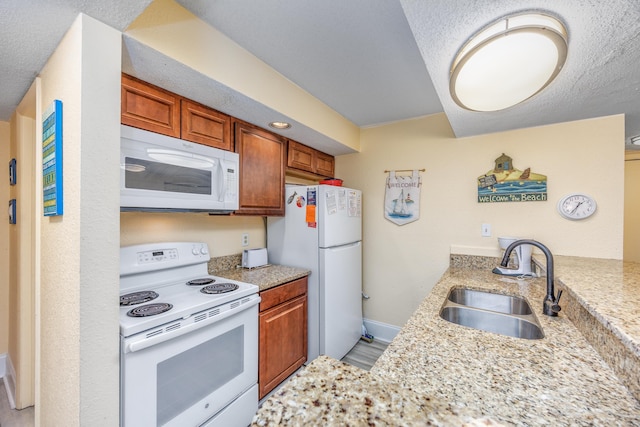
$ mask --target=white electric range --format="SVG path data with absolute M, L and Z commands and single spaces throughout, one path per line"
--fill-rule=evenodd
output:
M 260 300 L 257 286 L 208 274 L 209 250 L 205 243 L 183 242 L 170 242 L 121 247 L 120 305 L 121 369 L 121 426 L 248 425 L 257 408 L 258 304 Z

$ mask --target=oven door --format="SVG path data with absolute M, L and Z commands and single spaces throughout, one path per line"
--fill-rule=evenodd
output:
M 149 346 L 135 341 L 144 338 L 142 333 L 121 340 L 121 427 L 165 426 L 196 426 L 205 422 L 257 383 L 258 355 L 258 297 L 254 304 L 241 305 L 242 310 L 232 315 L 199 328 Z M 246 422 L 240 422 L 246 426 L 257 409 L 258 402 L 244 399 L 238 400 L 246 403 Z

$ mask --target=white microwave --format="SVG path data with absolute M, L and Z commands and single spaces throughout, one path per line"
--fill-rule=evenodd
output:
M 214 213 L 230 213 L 239 208 L 239 154 L 127 126 L 121 125 L 120 175 L 120 201 L 121 211 L 200 211 Z

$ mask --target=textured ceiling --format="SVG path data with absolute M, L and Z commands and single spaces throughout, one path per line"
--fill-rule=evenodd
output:
M 626 114 L 626 138 L 640 133 L 640 1 L 636 0 L 433 0 L 263 0 L 176 0 L 182 5 L 222 32 L 289 79 L 359 126 L 370 126 L 444 111 L 458 137 L 616 114 Z M 500 17 L 520 11 L 533 9 L 545 11 L 563 19 L 569 30 L 569 53 L 564 69 L 547 89 L 521 104 L 499 112 L 483 113 L 466 111 L 454 104 L 448 92 L 449 67 L 456 51 L 478 29 Z M 78 13 L 82 12 L 122 31 L 141 13 L 151 0 L 80 1 L 76 0 L 4 0 L 0 10 L 0 121 L 8 119 Z M 216 88 L 218 84 L 196 76 L 186 80 L 191 86 L 173 81 L 173 72 L 183 71 L 179 64 L 163 67 L 164 76 L 153 70 L 154 61 L 168 62 L 135 41 L 124 37 L 123 69 L 135 67 L 140 75 L 187 96 L 191 93 L 197 98 L 201 84 Z M 266 107 L 220 87 L 220 99 L 200 102 L 222 102 L 237 97 L 230 107 L 236 109 L 240 118 L 267 117 L 271 112 Z M 307 129 L 308 135 L 298 137 L 330 152 L 341 153 L 327 138 Z
M 0 77 L 0 120 L 7 121 L 58 44 L 79 13 L 84 13 L 122 31 L 141 13 L 152 0 L 110 0 L 106 1 L 76 0 L 2 0 L 0 7 Z

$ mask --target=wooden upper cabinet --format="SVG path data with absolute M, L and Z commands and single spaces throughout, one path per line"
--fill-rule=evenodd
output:
M 181 104 L 181 135 L 182 139 L 202 144 L 229 151 L 233 151 L 233 142 L 231 136 L 231 117 L 205 106 L 186 99 L 182 99 Z
M 297 142 L 292 140 L 288 140 L 287 163 L 290 173 L 292 168 L 293 169 L 310 173 L 319 177 L 333 177 L 334 173 L 334 157 Z
M 314 172 L 314 149 L 289 139 L 288 146 L 287 167 L 304 170 L 310 172 Z
M 121 89 L 121 120 L 123 124 L 170 136 L 180 138 L 181 131 L 180 126 L 180 97 L 177 95 L 160 88 L 127 75 L 123 73 Z
M 317 151 L 316 152 L 316 159 L 315 166 L 316 168 L 315 173 L 324 177 L 334 177 L 335 167 L 335 159 L 333 156 Z
M 262 129 L 238 120 L 235 124 L 235 151 L 239 153 L 240 165 L 240 191 L 239 210 L 234 213 L 239 214 L 275 216 L 284 216 L 285 209 L 284 200 L 284 195 L 286 144 L 286 139 Z

